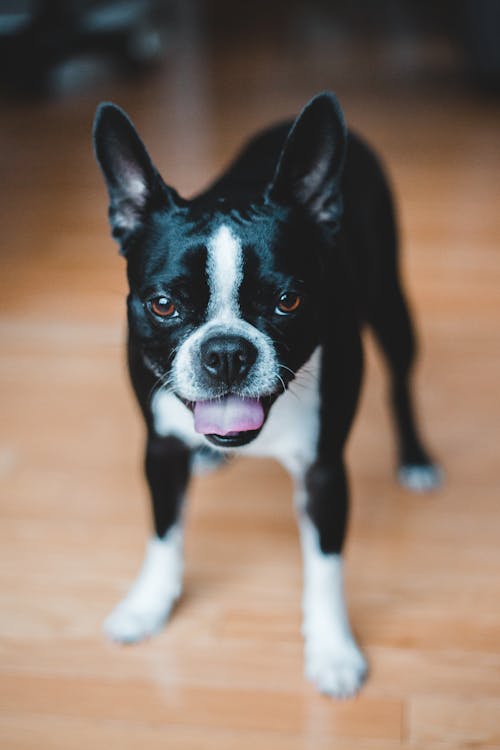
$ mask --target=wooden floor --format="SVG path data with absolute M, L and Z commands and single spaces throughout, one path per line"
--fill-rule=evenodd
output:
M 0 434 L 0 746 L 9 750 L 93 748 L 203 750 L 328 750 L 452 750 L 500 747 L 500 207 L 500 107 L 455 88 L 362 86 L 339 73 L 329 48 L 280 49 L 264 39 L 219 50 L 183 45 L 163 69 L 145 81 L 101 83 L 96 91 L 38 104 L 3 105 L 1 115 Z M 218 474 L 194 481 L 188 510 L 186 592 L 168 628 L 150 643 L 122 648 L 106 642 L 100 631 L 102 620 L 123 593 L 140 563 L 150 518 L 141 474 L 142 428 L 127 385 L 122 350 L 124 331 L 124 265 L 108 236 L 104 189 L 92 158 L 89 132 L 97 100 L 114 98 L 132 113 L 166 179 L 186 195 L 203 185 L 252 129 L 297 110 L 313 93 L 326 87 L 338 90 L 350 122 L 370 137 L 384 155 L 397 190 L 405 248 L 404 273 L 421 334 L 422 352 L 416 379 L 424 431 L 447 473 L 444 490 L 423 498 L 401 490 L 393 480 L 393 449 L 381 365 L 368 341 L 368 369 L 361 407 L 348 449 L 354 510 L 347 549 L 347 590 L 354 629 L 367 654 L 372 674 L 358 698 L 338 704 L 320 695 L 303 679 L 299 611 L 301 571 L 288 477 L 273 463 L 238 460 Z

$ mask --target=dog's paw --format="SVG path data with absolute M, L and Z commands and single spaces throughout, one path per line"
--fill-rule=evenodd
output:
M 110 640 L 120 643 L 134 643 L 148 638 L 159 632 L 165 624 L 175 603 L 175 598 L 163 606 L 144 606 L 144 603 L 136 602 L 125 599 L 115 607 L 103 624 L 104 633 Z
M 359 691 L 366 677 L 368 670 L 367 663 L 363 655 L 354 642 L 348 642 L 341 646 L 333 648 L 319 648 L 317 644 L 306 646 L 305 657 L 306 655 L 305 668 L 306 676 L 318 689 L 322 693 L 339 699 L 352 697 Z
M 439 488 L 442 484 L 443 480 L 443 473 L 439 466 L 432 464 L 403 464 L 398 471 L 398 479 L 400 484 L 404 487 L 414 492 L 422 493 L 432 491 Z

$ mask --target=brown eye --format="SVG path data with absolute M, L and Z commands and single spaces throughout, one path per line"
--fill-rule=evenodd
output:
M 280 296 L 276 310 L 277 313 L 283 315 L 289 314 L 295 312 L 299 307 L 302 301 L 301 297 L 297 294 L 292 292 L 286 292 Z
M 175 317 L 178 313 L 174 304 L 168 297 L 162 295 L 153 299 L 148 302 L 148 307 L 155 316 L 163 319 Z

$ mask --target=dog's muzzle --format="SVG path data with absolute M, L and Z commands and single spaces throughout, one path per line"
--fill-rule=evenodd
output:
M 205 339 L 200 346 L 200 362 L 204 377 L 208 386 L 225 395 L 216 398 L 196 401 L 193 405 L 194 421 L 195 428 L 198 433 L 215 436 L 229 444 L 241 433 L 249 433 L 260 429 L 264 423 L 265 413 L 261 401 L 256 398 L 247 398 L 237 395 L 238 387 L 244 382 L 257 358 L 258 352 L 254 344 L 243 336 L 235 335 L 225 335 L 218 333 Z
M 227 322 L 208 323 L 185 340 L 179 349 L 173 363 L 173 380 L 175 392 L 193 413 L 195 430 L 210 442 L 220 447 L 235 447 L 248 443 L 259 434 L 282 382 L 273 344 L 266 335 L 243 320 L 231 325 Z

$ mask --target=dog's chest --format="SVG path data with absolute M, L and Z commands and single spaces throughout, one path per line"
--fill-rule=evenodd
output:
M 261 432 L 253 442 L 240 449 L 241 453 L 252 456 L 276 458 L 293 474 L 300 473 L 315 459 L 320 425 L 320 391 L 319 387 L 321 360 L 321 350 L 319 346 L 307 362 L 301 368 L 285 393 L 277 399 Z

